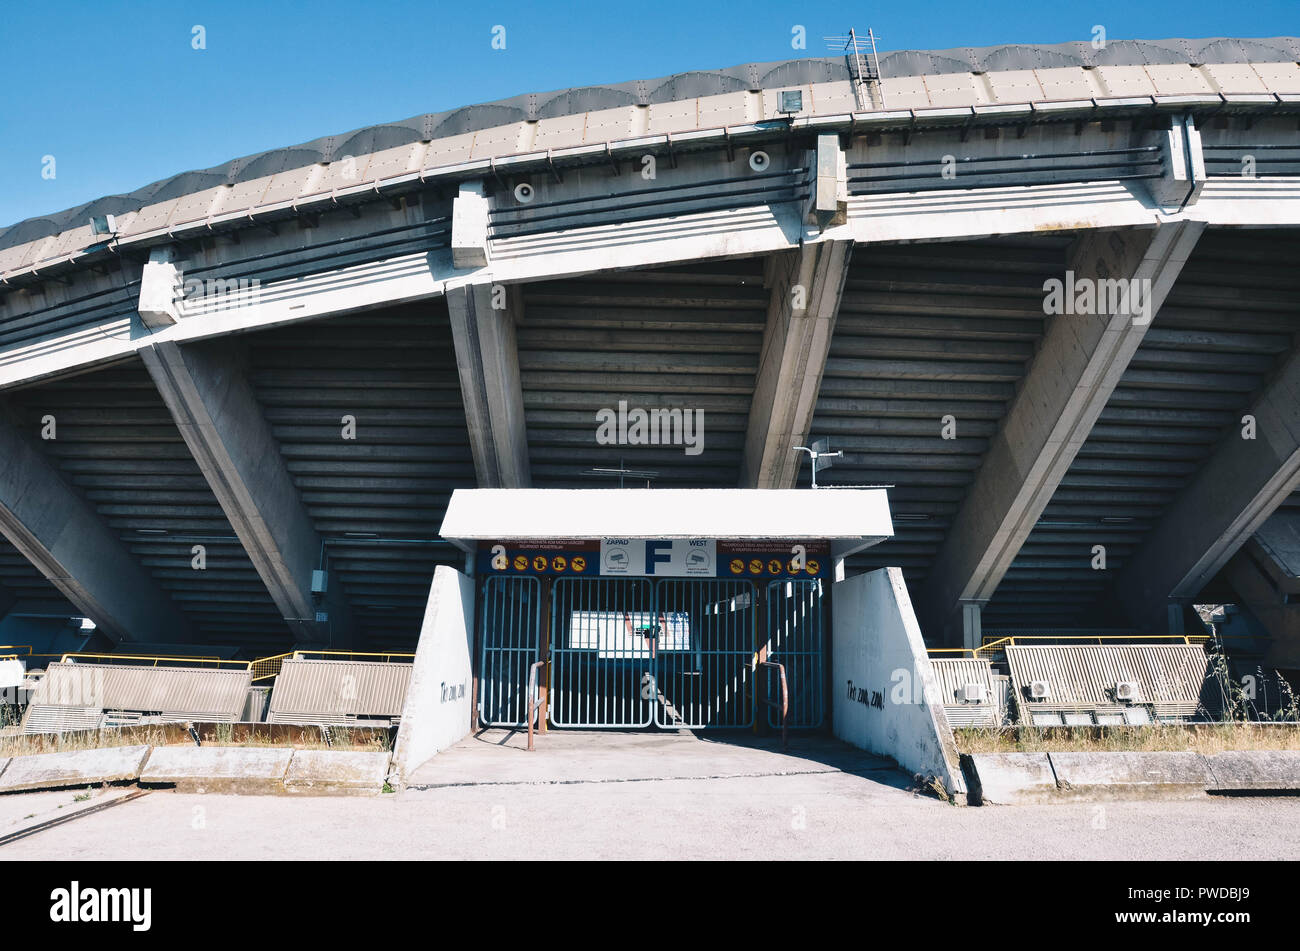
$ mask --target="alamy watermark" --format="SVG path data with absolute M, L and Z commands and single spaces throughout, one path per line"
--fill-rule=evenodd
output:
M 626 400 L 620 400 L 617 409 L 603 408 L 596 412 L 597 429 L 596 440 L 599 445 L 682 445 L 687 456 L 699 456 L 704 450 L 704 413 L 703 409 L 665 408 L 646 409 L 638 407 L 629 408 Z
M 1043 310 L 1046 315 L 1073 315 L 1130 316 L 1135 326 L 1144 326 L 1152 321 L 1152 288 L 1150 278 L 1078 278 L 1072 270 L 1066 270 L 1064 279 L 1051 278 L 1043 282 Z

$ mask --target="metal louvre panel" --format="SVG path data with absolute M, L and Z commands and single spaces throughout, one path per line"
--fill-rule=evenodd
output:
M 995 697 L 994 678 L 990 663 L 987 659 L 963 658 L 931 658 L 930 663 L 936 678 L 942 703 L 951 704 L 965 685 L 975 683 L 983 685 L 990 700 Z
M 1241 418 L 1278 364 L 1290 350 L 1295 329 L 1294 304 L 1300 285 L 1294 263 L 1300 253 L 1300 239 L 1292 232 L 1206 230 L 1088 436 L 982 615 L 984 631 L 1084 627 L 1105 617 L 1102 601 L 1110 583 L 1193 474 L 1210 459 L 1222 439 L 1241 426 Z M 1095 545 L 1105 546 L 1105 570 L 1093 570 Z
M 26 734 L 47 733 L 58 733 L 99 728 L 103 720 L 102 711 L 96 707 L 73 706 L 32 703 L 28 708 L 23 723 L 22 732 Z
M 68 484 L 89 501 L 105 524 L 116 533 L 141 567 L 188 618 L 199 641 L 275 651 L 285 647 L 289 631 L 192 455 L 155 385 L 138 356 L 120 364 L 12 393 L 14 410 L 31 433 L 41 432 L 41 419 L 48 414 L 57 419 L 57 438 L 35 443 Z M 194 545 L 204 546 L 206 568 L 194 569 Z
M 484 583 L 479 622 L 481 651 L 478 675 L 478 702 L 480 723 L 489 726 L 525 726 L 528 706 L 526 693 L 531 668 L 539 656 L 541 591 L 539 579 L 532 577 L 488 577 Z
M 272 689 L 269 709 L 271 722 L 286 722 L 285 715 L 299 715 L 315 719 L 320 716 L 357 717 L 395 717 L 401 714 L 413 664 L 335 660 L 285 659 Z
M 268 714 L 266 722 L 270 723 L 304 725 L 325 725 L 346 726 L 355 725 L 358 721 L 358 717 L 341 714 L 278 713 L 272 712 Z
M 318 533 L 327 543 L 325 554 L 330 586 L 341 585 L 350 607 L 357 639 L 370 651 L 412 651 L 418 638 L 434 568 L 439 564 L 463 565 L 460 555 L 439 541 L 438 528 L 453 488 L 474 483 L 475 473 L 445 303 L 438 302 L 388 308 L 359 317 L 339 317 L 252 334 L 249 338 L 250 383 L 279 444 L 287 468 Z M 340 439 L 343 416 L 356 418 L 356 440 Z
M 251 682 L 251 672 L 246 669 L 213 669 L 178 667 L 138 667 L 121 664 L 59 663 L 50 664 L 38 687 L 35 702 L 92 704 L 103 710 L 159 712 L 182 717 L 238 720 Z
M 818 478 L 823 484 L 888 485 L 896 535 L 848 559 L 853 573 L 888 566 L 902 567 L 910 589 L 924 577 L 964 499 L 1044 331 L 1042 282 L 1063 270 L 1069 236 L 1034 236 L 922 245 L 877 245 L 851 262 L 814 415 L 811 436 L 828 438 L 832 450 L 844 450 L 844 457 Z M 955 439 L 942 439 L 941 420 L 948 413 L 956 418 Z M 811 479 L 805 462 L 800 473 L 800 485 Z
M 749 259 L 527 284 L 523 290 L 525 319 L 516 333 L 533 484 L 537 487 L 592 487 L 592 467 L 622 467 L 656 472 L 655 487 L 731 487 L 737 485 L 770 293 L 763 285 L 762 261 Z M 695 410 L 692 420 L 703 423 L 699 454 L 687 454 L 687 444 L 599 444 L 597 413 L 604 408 L 616 413 L 622 400 L 629 410 Z M 686 443 L 684 413 L 677 435 Z
M 792 728 L 812 728 L 820 725 L 825 715 L 825 615 L 822 580 L 808 581 L 772 581 L 767 587 L 767 661 L 785 666 L 789 696 L 788 726 Z M 769 700 L 779 700 L 779 685 L 772 668 L 765 668 L 769 675 L 766 681 L 766 695 Z M 768 706 L 768 724 L 774 728 L 782 726 L 779 710 Z
M 967 727 L 990 727 L 1000 725 L 1002 721 L 998 708 L 990 704 L 944 704 L 944 710 L 950 726 L 954 728 Z
M 1023 706 L 1029 710 L 1083 707 L 1122 710 L 1124 706 L 1116 703 L 1112 688 L 1117 682 L 1134 681 L 1139 684 L 1138 703 L 1173 712 L 1197 708 L 1209 670 L 1209 659 L 1201 647 L 1193 645 L 1128 645 L 1124 646 L 1006 646 L 1007 662 L 1018 697 L 1028 697 L 1029 684 L 1036 679 L 1050 682 L 1052 695 L 1045 702 L 1023 701 Z

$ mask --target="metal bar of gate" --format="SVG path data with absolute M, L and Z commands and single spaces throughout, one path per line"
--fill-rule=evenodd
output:
M 655 723 L 666 728 L 744 728 L 754 721 L 753 652 L 757 592 L 752 582 L 744 580 L 682 578 L 658 580 L 655 590 L 656 620 L 659 626 L 655 675 Z
M 767 644 L 767 660 L 780 664 L 786 671 L 789 696 L 788 725 L 793 728 L 812 728 L 821 725 L 824 718 L 824 621 L 822 580 L 772 581 L 767 588 L 768 619 Z M 782 726 L 776 710 L 768 709 L 768 724 L 772 727 Z M 772 668 L 767 668 L 770 679 Z
M 524 726 L 528 714 L 527 687 L 529 668 L 537 660 L 540 623 L 540 586 L 536 577 L 487 577 L 483 587 L 480 633 L 481 641 L 479 707 L 480 724 L 484 726 Z
M 558 578 L 551 592 L 551 692 L 550 721 L 554 727 L 621 728 L 649 726 L 654 721 L 655 693 L 652 667 L 657 623 L 654 608 L 654 589 L 647 579 L 593 578 Z

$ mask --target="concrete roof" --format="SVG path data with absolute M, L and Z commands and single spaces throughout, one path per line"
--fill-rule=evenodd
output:
M 835 557 L 842 557 L 893 535 L 886 489 L 656 489 L 455 489 L 440 530 L 443 537 L 469 552 L 477 541 L 494 540 L 589 539 L 608 537 L 666 539 L 677 538 L 830 540 Z
M 312 172 L 350 155 L 362 168 L 357 186 L 365 193 L 374 182 L 411 175 L 422 182 L 430 168 L 454 169 L 480 160 L 639 139 L 643 149 L 648 136 L 783 120 L 773 96 L 752 98 L 765 90 L 802 87 L 808 91 L 802 116 L 858 113 L 847 57 L 800 59 L 688 72 L 666 77 L 524 95 L 369 127 L 236 159 L 208 169 L 186 172 L 124 194 L 108 196 L 72 209 L 20 222 L 0 231 L 0 276 L 69 257 L 102 241 L 89 233 L 90 216 L 142 213 L 134 228 L 123 228 L 123 235 L 163 233 L 178 224 L 177 205 L 201 219 L 325 193 L 326 197 L 346 191 L 348 182 L 329 171 L 314 176 Z M 1300 98 L 1300 37 L 1226 38 L 1109 41 L 1100 51 L 1086 42 L 1047 45 L 1012 45 L 932 51 L 894 51 L 880 54 L 881 88 L 887 100 L 866 112 L 910 111 L 1081 99 L 1240 94 Z M 925 82 L 924 78 L 964 74 L 966 81 Z M 238 209 L 216 191 L 234 191 Z M 695 110 L 671 105 L 697 99 Z M 634 117 L 635 107 L 645 107 L 649 119 Z M 21 246 L 33 246 L 26 254 L 5 253 Z M 503 131 L 485 138 L 479 134 L 492 129 Z M 1255 71 L 1248 64 L 1276 67 Z M 411 154 L 424 144 L 427 154 Z

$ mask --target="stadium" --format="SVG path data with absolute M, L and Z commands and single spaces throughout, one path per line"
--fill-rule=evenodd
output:
M 520 96 L 328 136 L 194 171 L 0 230 L 0 639 L 11 651 L 24 731 L 41 732 L 158 720 L 399 726 L 398 753 L 414 769 L 476 727 L 827 730 L 964 794 L 951 728 L 974 723 L 1137 724 L 1221 717 L 1241 676 L 1259 677 L 1258 711 L 1278 716 L 1300 663 L 1300 276 L 1300 38 L 1136 41 L 881 52 L 872 49 Z M 916 703 L 888 702 L 897 669 L 917 671 Z

